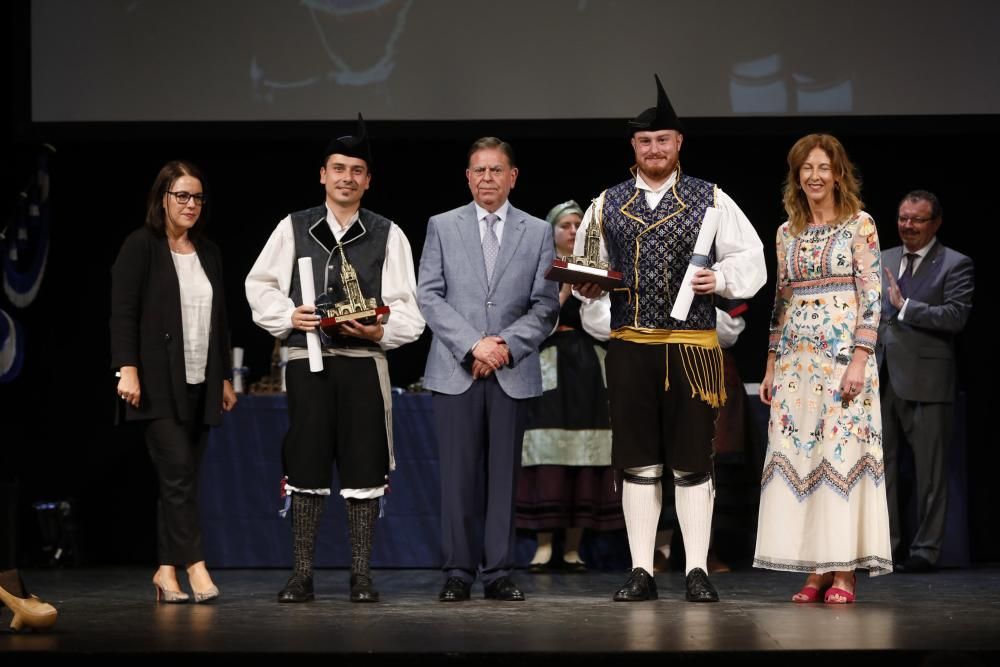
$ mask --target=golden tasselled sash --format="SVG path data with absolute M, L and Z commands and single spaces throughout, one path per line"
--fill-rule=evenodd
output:
M 692 391 L 692 397 L 696 396 L 711 406 L 717 408 L 725 404 L 727 397 L 725 389 L 722 350 L 715 330 L 673 330 L 625 327 L 609 332 L 612 338 L 634 343 L 652 345 L 677 344 L 681 356 L 684 372 Z M 669 372 L 665 372 L 664 390 L 669 390 Z M 669 356 L 665 366 L 669 369 Z M 668 352 L 664 347 L 664 355 Z

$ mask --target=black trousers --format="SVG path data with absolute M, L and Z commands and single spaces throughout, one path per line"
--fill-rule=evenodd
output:
M 718 410 L 693 395 L 677 345 L 648 345 L 613 339 L 609 341 L 606 363 L 609 404 L 612 428 L 612 464 L 616 469 L 662 464 L 667 468 L 689 472 L 713 472 L 713 444 Z M 669 389 L 664 390 L 665 380 L 669 374 Z
M 459 395 L 434 394 L 432 399 L 440 462 L 443 569 L 448 577 L 459 577 L 470 584 L 478 576 L 485 585 L 510 573 L 515 565 L 515 533 L 514 508 L 527 414 L 527 400 L 510 398 L 502 389 L 495 376 L 473 382 L 468 390 Z
M 159 482 L 158 519 L 158 556 L 160 565 L 186 566 L 204 559 L 202 554 L 200 522 L 197 503 L 200 464 L 207 444 L 208 428 L 203 422 L 205 395 L 205 384 L 188 385 L 185 400 L 189 401 L 191 421 L 185 423 L 173 418 L 150 420 L 145 427 L 145 438 L 148 450 L 157 472 Z
M 362 489 L 384 486 L 389 472 L 388 438 L 385 410 L 375 359 L 337 356 L 324 356 L 324 371 L 317 373 L 310 372 L 308 359 L 291 360 L 286 368 L 290 425 L 282 449 L 284 470 L 290 485 L 299 489 L 330 489 L 335 463 L 341 489 Z
M 892 551 L 894 555 L 904 559 L 910 555 L 919 556 L 931 563 L 937 563 L 944 540 L 947 512 L 948 476 L 947 460 L 952 430 L 954 403 L 925 403 L 904 400 L 896 394 L 886 373 L 881 400 L 883 423 L 883 454 Z M 899 453 L 903 442 L 910 445 L 914 459 L 915 485 L 914 489 L 917 511 L 917 524 L 912 542 L 903 544 L 903 521 L 901 517 L 898 478 Z

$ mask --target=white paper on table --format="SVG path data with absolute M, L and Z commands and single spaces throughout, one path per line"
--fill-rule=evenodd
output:
M 244 374 L 243 370 L 244 349 L 241 347 L 234 347 L 232 350 L 233 374 L 232 372 L 233 388 L 236 393 L 244 393 Z
M 689 263 L 670 314 L 671 318 L 681 321 L 686 321 L 694 296 L 694 292 L 691 283 L 694 273 L 703 267 Z M 718 228 L 720 212 L 716 207 L 707 207 L 695 245 L 693 255 L 708 255 L 713 245 Z
M 281 346 L 279 349 L 280 364 L 281 372 L 281 392 L 287 392 L 286 383 L 286 371 L 289 353 L 287 346 Z
M 300 288 L 304 305 L 315 306 L 315 291 L 311 257 L 302 257 L 297 260 L 300 279 Z M 306 338 L 310 370 L 312 373 L 323 371 L 322 349 L 318 332 L 306 332 Z

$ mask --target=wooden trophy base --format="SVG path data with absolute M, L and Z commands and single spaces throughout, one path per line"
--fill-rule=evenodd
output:
M 376 316 L 381 315 L 385 316 L 389 314 L 390 308 L 384 305 L 377 307 L 329 317 L 325 317 L 321 319 L 320 326 L 326 333 L 328 329 L 335 330 L 336 326 L 343 323 L 351 321 L 359 321 L 360 324 L 367 325 L 374 324 Z M 332 331 L 327 334 L 331 335 L 336 331 Z
M 622 273 L 608 269 L 600 269 L 580 264 L 571 263 L 561 259 L 555 259 L 545 275 L 547 279 L 574 285 L 586 283 L 594 283 L 609 291 L 621 286 Z

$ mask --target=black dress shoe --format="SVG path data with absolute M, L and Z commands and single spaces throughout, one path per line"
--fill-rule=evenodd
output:
M 484 598 L 502 601 L 525 601 L 525 595 L 508 576 L 502 576 L 497 579 L 484 586 Z
M 642 568 L 634 568 L 624 584 L 613 596 L 613 601 L 622 601 L 627 602 L 642 601 L 658 599 L 658 595 L 654 577 Z
M 439 600 L 443 602 L 448 602 L 465 601 L 470 599 L 470 594 L 471 584 L 458 577 L 449 577 L 439 595 Z
M 716 590 L 709 580 L 707 575 L 703 569 L 699 568 L 695 568 L 686 576 L 686 600 L 692 602 L 719 602 L 719 596 Z
M 278 593 L 278 601 L 282 603 L 300 603 L 314 601 L 313 582 L 312 577 L 297 573 L 293 573 L 282 590 Z
M 374 588 L 372 578 L 366 575 L 360 575 L 351 574 L 351 581 L 350 602 L 379 602 L 379 592 Z
M 585 563 L 581 561 L 574 562 L 562 561 L 560 568 L 562 572 L 575 574 L 580 573 L 585 573 L 588 571 Z
M 918 555 L 911 555 L 902 563 L 897 565 L 895 569 L 902 573 L 928 573 L 936 570 L 936 566 L 926 559 Z
M 528 572 L 532 574 L 541 574 L 548 573 L 550 569 L 550 563 L 531 563 L 528 568 Z

